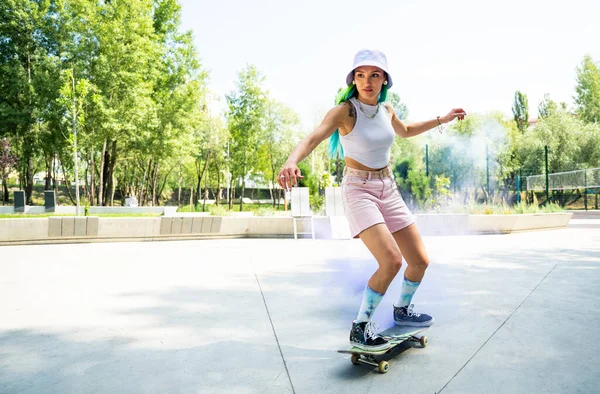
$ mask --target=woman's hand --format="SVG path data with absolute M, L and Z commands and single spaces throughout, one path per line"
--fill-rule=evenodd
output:
M 460 120 L 464 120 L 465 116 L 467 115 L 465 111 L 461 108 L 454 108 L 446 115 L 440 118 L 443 124 L 444 123 L 448 123 L 457 118 Z
M 297 185 L 297 180 L 305 178 L 301 174 L 301 172 L 297 165 L 292 163 L 285 163 L 283 167 L 280 171 L 278 175 L 278 183 L 284 190 L 288 190 Z

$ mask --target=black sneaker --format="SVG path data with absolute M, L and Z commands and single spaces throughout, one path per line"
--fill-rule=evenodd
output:
M 373 321 L 365 322 L 358 322 L 354 321 L 350 335 L 350 342 L 352 346 L 369 351 L 387 350 L 391 346 L 387 340 L 376 334 L 377 326 Z
M 434 322 L 434 318 L 426 314 L 419 314 L 414 312 L 414 306 L 412 303 L 410 306 L 398 307 L 394 305 L 394 320 L 396 325 L 408 326 L 423 327 L 427 327 L 431 326 Z

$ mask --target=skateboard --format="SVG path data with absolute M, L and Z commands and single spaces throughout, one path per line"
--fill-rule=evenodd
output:
M 428 343 L 426 336 L 416 336 L 430 327 L 393 326 L 379 333 L 383 337 L 390 342 L 390 348 L 378 351 L 368 351 L 352 346 L 338 350 L 339 353 L 351 354 L 351 362 L 355 365 L 364 364 L 378 367 L 379 372 L 384 373 L 388 372 L 389 368 L 389 362 L 384 360 L 377 361 L 376 356 L 382 355 L 387 353 L 403 342 L 407 341 L 420 343 L 421 347 L 426 347 Z

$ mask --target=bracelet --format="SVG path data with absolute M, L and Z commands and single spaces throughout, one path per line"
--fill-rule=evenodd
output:
M 437 116 L 438 126 L 438 130 L 441 134 L 443 129 L 441 122 L 440 121 L 440 116 Z

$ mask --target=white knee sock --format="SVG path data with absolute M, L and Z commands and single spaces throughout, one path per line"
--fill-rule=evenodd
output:
M 412 300 L 414 294 L 419 286 L 421 282 L 412 282 L 405 277 L 402 284 L 402 288 L 399 300 L 397 304 L 394 305 L 397 307 L 404 307 L 409 306 Z
M 371 289 L 367 284 L 364 294 L 363 299 L 356 321 L 361 322 L 370 321 L 373 314 L 375 310 L 379 304 L 384 294 L 379 293 Z

